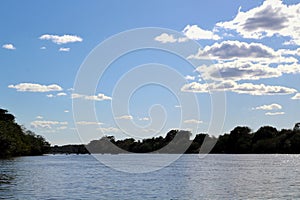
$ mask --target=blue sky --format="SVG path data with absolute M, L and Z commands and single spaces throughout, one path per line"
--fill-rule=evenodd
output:
M 102 134 L 113 135 L 120 139 L 129 136 L 141 138 L 163 135 L 172 128 L 190 129 L 193 133 L 208 132 L 214 110 L 225 103 L 226 115 L 221 133 L 228 132 L 238 125 L 245 125 L 255 130 L 263 125 L 271 125 L 279 128 L 292 128 L 294 124 L 300 120 L 299 112 L 300 104 L 299 66 L 300 52 L 300 4 L 296 1 L 281 1 L 277 0 L 259 1 L 172 1 L 68 1 L 6 1 L 1 1 L 0 32 L 0 64 L 2 71 L 0 78 L 1 106 L 17 116 L 17 122 L 43 136 L 53 144 L 79 143 L 99 138 Z M 172 30 L 159 32 L 149 39 L 156 45 L 181 49 L 186 48 L 193 42 L 197 42 L 201 48 L 191 50 L 184 59 L 164 51 L 145 49 L 128 53 L 115 60 L 101 78 L 94 94 L 81 94 L 74 92 L 74 84 L 80 68 L 92 50 L 102 42 L 114 35 L 132 29 L 145 27 L 158 27 Z M 186 79 L 178 88 L 178 93 L 174 94 L 166 87 L 155 84 L 146 85 L 133 92 L 129 99 L 123 99 L 122 94 L 114 94 L 114 90 L 120 80 L 138 66 L 151 63 L 159 63 L 173 69 Z M 93 103 L 98 121 L 83 118 L 74 122 L 72 100 Z M 195 95 L 198 105 L 200 115 L 193 114 L 193 107 L 180 107 L 179 99 L 181 95 Z M 226 101 L 217 105 L 212 101 L 213 95 L 219 93 L 226 95 Z M 118 103 L 128 105 L 128 113 L 113 110 Z M 163 72 L 150 72 L 142 78 L 163 77 Z M 170 76 L 164 76 L 169 83 L 178 81 Z M 90 133 L 78 135 L 76 127 Z M 211 131 L 210 135 L 219 135 L 219 131 Z M 126 136 L 122 127 L 128 128 Z M 140 128 L 132 128 L 131 122 Z M 173 34 L 172 29 L 181 34 Z M 182 118 L 184 110 L 188 113 Z M 196 70 L 190 63 L 196 64 Z M 121 86 L 129 86 L 129 82 Z M 99 135 L 93 130 L 100 131 Z

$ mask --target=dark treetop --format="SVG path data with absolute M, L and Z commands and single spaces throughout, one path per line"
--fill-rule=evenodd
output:
M 36 135 L 31 131 L 27 130 L 15 122 L 15 117 L 11 114 L 9 114 L 7 110 L 0 109 L 0 158 L 18 156 L 37 155 L 41 155 L 49 151 L 50 143 L 46 142 L 44 138 L 38 135 Z
M 74 153 L 78 154 L 85 153 L 109 153 L 113 154 L 118 153 L 126 153 L 130 152 L 137 153 L 145 153 L 149 152 L 160 153 L 182 153 L 182 149 L 180 147 L 190 144 L 185 153 L 198 153 L 203 142 L 203 141 L 216 143 L 210 153 L 244 154 L 254 153 L 255 154 L 278 153 L 292 153 L 290 154 L 300 153 L 300 123 L 296 123 L 293 129 L 283 129 L 279 131 L 275 128 L 270 126 L 264 126 L 260 128 L 255 132 L 252 132 L 249 127 L 243 127 L 239 126 L 235 128 L 229 133 L 222 135 L 217 138 L 210 136 L 207 134 L 197 134 L 192 141 L 190 138 L 192 134 L 188 131 L 178 130 L 170 130 L 165 137 L 158 137 L 140 140 L 136 140 L 132 138 L 128 138 L 123 140 L 117 140 L 112 136 L 107 136 L 103 137 L 98 140 L 94 140 L 86 145 L 73 145 L 57 146 L 51 147 L 50 153 Z M 180 137 L 175 138 L 176 135 Z
M 150 152 L 159 153 L 199 153 L 204 140 L 206 144 L 209 143 L 216 143 L 210 153 L 225 153 L 240 154 L 253 153 L 257 154 L 264 153 L 292 153 L 290 154 L 300 153 L 300 123 L 296 123 L 293 129 L 283 129 L 279 131 L 275 128 L 270 126 L 263 126 L 254 132 L 248 127 L 239 126 L 235 128 L 230 132 L 216 138 L 203 133 L 198 134 L 191 140 L 192 132 L 181 130 L 172 130 L 167 133 L 165 137 L 156 137 L 140 140 L 136 140 L 132 138 L 128 138 L 123 140 L 117 140 L 112 136 L 107 136 L 103 137 L 98 140 L 94 140 L 85 145 L 67 145 L 50 147 L 50 145 L 43 137 L 39 136 L 19 125 L 15 121 L 15 117 L 6 110 L 0 108 L 0 158 L 16 156 L 37 155 L 41 155 L 47 153 L 74 153 L 78 154 L 93 153 L 111 153 L 111 154 L 132 152 L 133 153 L 146 153 Z

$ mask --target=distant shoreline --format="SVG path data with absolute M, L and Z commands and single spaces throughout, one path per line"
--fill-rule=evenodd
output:
M 235 128 L 228 134 L 221 135 L 217 138 L 210 136 L 207 134 L 197 134 L 193 140 L 190 140 L 192 133 L 188 131 L 180 130 L 170 130 L 165 137 L 159 137 L 137 141 L 132 138 L 128 138 L 123 140 L 117 140 L 112 136 L 107 136 L 103 137 L 98 140 L 94 140 L 85 146 L 84 144 L 74 145 L 51 146 L 49 152 L 51 154 L 116 154 L 139 153 L 170 154 L 198 154 L 203 152 L 199 151 L 204 143 L 212 143 L 212 148 L 209 154 L 300 154 L 300 136 L 299 123 L 296 123 L 294 129 L 283 129 L 279 131 L 275 128 L 270 126 L 264 126 L 260 128 L 255 132 L 252 132 L 249 127 L 243 127 L 239 126 Z
M 217 138 L 204 133 L 197 134 L 192 141 L 191 137 L 193 135 L 190 131 L 182 130 L 172 130 L 167 133 L 165 137 L 159 136 L 159 137 L 144 139 L 142 141 L 131 138 L 127 138 L 123 140 L 115 140 L 114 136 L 105 136 L 97 140 L 92 140 L 86 145 L 83 144 L 75 145 L 51 146 L 42 136 L 37 135 L 31 131 L 27 130 L 15 122 L 15 117 L 6 110 L 0 108 L 0 158 L 49 154 L 115 154 L 138 153 L 176 154 L 197 154 L 201 153 L 220 154 L 300 154 L 300 123 L 296 123 L 293 129 L 283 129 L 279 131 L 275 128 L 270 126 L 264 126 L 253 132 L 249 127 L 243 126 L 237 126 L 229 133 L 225 133 Z

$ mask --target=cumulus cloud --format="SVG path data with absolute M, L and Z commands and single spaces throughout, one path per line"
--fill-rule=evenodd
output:
M 278 115 L 282 115 L 286 113 L 283 112 L 269 112 L 265 113 L 265 115 L 272 116 Z
M 64 110 L 65 113 L 69 113 L 69 110 Z
M 181 89 L 181 91 L 185 92 L 204 93 L 216 92 L 225 91 L 223 92 L 228 91 L 240 94 L 257 95 L 279 95 L 292 94 L 297 92 L 295 89 L 281 86 L 274 86 L 261 84 L 245 83 L 239 84 L 233 81 L 223 81 L 225 82 L 213 83 L 205 83 L 203 84 L 195 82 L 189 83 L 184 85 Z
M 147 117 L 142 117 L 144 118 L 140 118 L 137 120 L 144 121 L 149 121 L 151 119 Z
M 133 118 L 133 116 L 129 115 L 125 115 L 121 116 L 115 117 L 115 119 L 122 120 L 132 120 Z
M 279 95 L 292 94 L 296 92 L 296 90 L 295 89 L 281 86 L 275 86 L 260 84 L 245 83 L 241 84 L 237 84 L 236 87 L 231 91 L 242 94 L 259 95 Z
M 246 61 L 244 62 L 236 60 L 236 61 L 222 63 L 218 63 L 213 65 L 208 65 L 210 66 L 205 65 L 199 66 L 196 70 L 200 73 L 203 78 L 207 80 L 207 79 L 220 81 L 225 80 L 232 80 L 236 81 L 241 80 L 258 80 L 264 78 L 270 78 L 279 77 L 283 74 L 282 73 L 281 69 L 271 67 L 270 68 L 268 64 L 254 63 Z
M 41 36 L 40 35 L 39 39 L 44 40 L 51 40 L 52 42 L 61 45 L 59 44 L 64 44 L 77 42 L 81 42 L 84 40 L 80 37 L 75 35 L 61 35 L 63 36 L 55 35 L 45 34 Z
M 300 98 L 300 93 L 298 93 L 294 95 L 291 99 L 295 100 L 299 100 Z
M 41 116 L 36 116 L 36 119 L 43 119 L 43 117 Z
M 174 36 L 166 33 L 162 33 L 162 34 L 156 37 L 155 38 L 156 41 L 163 43 L 173 43 L 177 42 L 177 39 L 174 38 Z
M 69 52 L 70 50 L 70 48 L 66 48 L 63 47 L 59 48 L 59 51 L 62 52 Z
M 45 95 L 49 98 L 54 98 L 56 96 L 52 94 L 50 94 Z
M 188 41 L 189 39 L 196 40 L 217 40 L 222 39 L 212 31 L 206 30 L 205 30 L 196 25 L 188 25 L 182 30 L 183 34 L 187 37 L 175 37 L 174 35 L 166 33 L 162 33 L 162 34 L 155 37 L 154 40 L 163 43 L 174 43 L 178 42 L 179 43 Z
M 278 110 L 282 109 L 282 106 L 278 104 L 274 103 L 273 104 L 258 106 L 259 107 L 254 107 L 253 110 Z
M 63 96 L 67 96 L 67 94 L 63 92 L 59 92 L 61 93 L 53 94 L 47 94 L 46 96 L 49 98 L 59 97 Z
M 61 121 L 51 121 L 41 120 L 37 120 L 32 122 L 31 123 L 31 127 L 36 128 L 40 128 L 51 129 L 54 127 L 52 126 L 59 125 L 67 125 L 68 123 L 69 122 Z
M 189 124 L 199 124 L 204 122 L 199 120 L 194 119 L 190 119 L 188 120 L 184 120 L 184 123 Z
M 185 84 L 181 89 L 181 91 L 186 92 L 202 93 L 208 93 L 209 91 L 209 85 L 204 83 L 205 84 L 203 84 L 196 82 L 190 82 L 192 83 Z
M 244 37 L 247 38 L 252 38 L 259 39 L 265 37 L 270 37 L 276 35 L 291 37 L 291 41 L 299 45 L 300 43 L 300 23 L 299 25 L 300 17 L 299 12 L 300 8 L 300 4 L 290 5 L 286 5 L 280 0 L 265 0 L 263 4 L 257 7 L 244 12 L 240 9 L 238 13 L 232 21 L 220 22 L 216 24 L 216 28 L 222 28 L 232 30 L 234 30 Z
M 67 96 L 67 94 L 63 92 L 59 92 L 61 93 L 57 93 L 56 96 Z
M 299 74 L 300 72 L 300 65 L 297 63 L 293 63 L 291 64 L 286 64 L 282 65 L 282 64 L 277 67 L 279 71 L 283 72 L 281 73 L 292 74 Z
M 47 48 L 44 46 L 43 46 L 39 49 L 44 50 Z
M 2 48 L 10 50 L 15 50 L 16 49 L 14 45 L 12 44 L 6 44 L 2 45 Z
M 154 40 L 159 42 L 162 43 L 174 43 L 178 42 L 179 43 L 188 41 L 188 38 L 184 37 L 181 37 L 175 38 L 174 35 L 165 33 L 163 33 L 160 35 L 155 37 Z
M 72 99 L 80 99 L 91 100 L 96 101 L 111 100 L 112 98 L 103 94 L 100 93 L 96 95 L 86 95 L 74 93 L 71 96 Z
M 76 122 L 76 124 L 81 125 L 100 125 L 104 124 L 100 122 L 88 121 L 80 121 Z
M 32 83 L 19 83 L 21 84 L 13 85 L 9 85 L 8 88 L 12 88 L 18 90 L 16 91 L 25 92 L 46 92 L 61 91 L 63 90 L 60 86 L 56 84 L 44 85 Z
M 195 80 L 195 77 L 193 76 L 188 75 L 184 77 L 186 78 L 184 79 L 189 80 Z
M 96 129 L 99 130 L 104 133 L 113 133 L 120 132 L 120 129 L 113 127 L 103 127 Z
M 280 52 L 281 55 L 293 55 L 300 56 L 300 48 L 298 48 L 294 50 L 288 49 L 279 49 L 278 52 Z
M 243 80 L 258 80 L 262 78 L 273 78 L 282 76 L 285 73 L 294 73 L 292 74 L 300 73 L 300 66 L 297 59 L 294 56 L 298 55 L 298 50 L 291 50 L 281 49 L 276 51 L 269 47 L 259 43 L 249 43 L 237 41 L 222 41 L 224 42 L 214 44 L 210 46 L 207 46 L 203 49 L 199 49 L 196 55 L 190 55 L 188 59 L 208 59 L 208 58 L 217 60 L 217 63 L 213 65 L 203 65 L 198 67 L 197 70 L 203 78 L 220 81 L 223 80 L 232 80 L 236 81 Z
M 186 37 L 193 40 L 207 39 L 212 40 L 217 40 L 221 39 L 220 37 L 213 32 L 211 31 L 205 30 L 196 25 L 188 25 L 183 29 L 183 33 L 187 36 Z
M 214 43 L 214 44 L 210 46 L 205 46 L 204 50 L 200 49 L 199 49 L 198 53 L 194 55 L 189 56 L 188 58 L 191 59 L 191 58 L 196 59 L 210 59 L 208 58 L 216 59 L 229 60 L 227 59 L 245 58 L 249 59 L 250 58 L 273 58 L 277 56 L 276 52 L 271 48 L 259 43 L 249 43 L 237 41 L 224 41 L 220 43 Z

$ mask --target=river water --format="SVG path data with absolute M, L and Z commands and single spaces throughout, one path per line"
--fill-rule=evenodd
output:
M 258 199 L 300 199 L 300 155 L 209 155 L 202 158 L 197 155 L 184 155 L 168 166 L 153 172 L 145 173 L 130 173 L 118 171 L 106 166 L 90 155 L 50 155 L 34 157 L 22 157 L 6 160 L 0 160 L 0 199 L 144 199 Z M 115 158 L 121 167 L 125 159 L 135 159 L 134 155 L 98 155 Z M 147 154 L 143 156 L 145 160 L 157 159 L 156 155 Z

